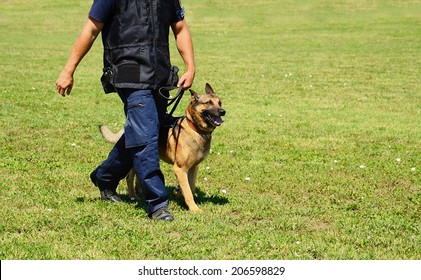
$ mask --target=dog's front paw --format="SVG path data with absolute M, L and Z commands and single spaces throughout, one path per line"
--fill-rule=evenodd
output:
M 196 214 L 201 213 L 203 213 L 203 210 L 202 210 L 196 206 L 195 207 L 191 207 L 190 206 L 189 211 Z

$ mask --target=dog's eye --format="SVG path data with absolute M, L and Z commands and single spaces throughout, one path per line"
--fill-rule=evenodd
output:
M 207 105 L 213 105 L 213 102 L 211 101 L 206 102 Z

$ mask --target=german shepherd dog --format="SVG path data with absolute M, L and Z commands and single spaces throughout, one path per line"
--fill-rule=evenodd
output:
M 174 125 L 170 126 L 161 126 L 159 141 L 159 151 L 160 159 L 172 165 L 179 185 L 179 187 L 174 191 L 175 195 L 183 195 L 186 203 L 190 211 L 195 212 L 201 211 L 194 201 L 194 196 L 198 166 L 209 154 L 212 135 L 213 130 L 224 122 L 221 117 L 227 113 L 221 106 L 221 100 L 214 92 L 211 86 L 207 83 L 205 87 L 206 94 L 201 95 L 191 89 L 191 101 L 185 112 L 185 116 L 178 118 Z M 141 193 L 140 183 L 135 178 L 135 172 L 132 168 L 126 177 L 129 197 L 133 200 L 137 198 L 136 193 Z M 101 125 L 100 130 L 104 138 L 109 142 L 116 143 L 124 132 L 122 128 L 118 133 L 113 133 L 107 126 Z

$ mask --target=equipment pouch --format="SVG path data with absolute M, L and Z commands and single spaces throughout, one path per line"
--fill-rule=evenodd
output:
M 166 86 L 174 86 L 176 87 L 179 80 L 178 74 L 179 70 L 180 69 L 176 66 L 172 66 L 170 71 L 169 76 L 167 81 Z
M 118 92 L 117 91 L 114 86 L 113 78 L 115 74 L 115 70 L 116 70 L 114 67 L 114 72 L 112 67 L 107 67 L 103 69 L 103 74 L 101 77 L 101 81 L 103 89 L 106 94 L 114 92 Z

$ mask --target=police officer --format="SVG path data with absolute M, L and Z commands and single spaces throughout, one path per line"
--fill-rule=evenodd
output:
M 178 0 L 94 0 L 87 20 L 73 47 L 67 62 L 56 82 L 57 91 L 63 96 L 70 94 L 74 83 L 73 76 L 78 65 L 88 51 L 101 31 L 104 50 L 104 72 L 101 79 L 105 93 L 117 92 L 124 104 L 124 111 L 126 115 L 125 132 L 113 148 L 105 161 L 90 174 L 91 180 L 99 188 L 101 200 L 120 202 L 121 200 L 116 191 L 119 181 L 124 178 L 132 167 L 136 170 L 136 174 L 141 183 L 143 193 L 148 204 L 149 218 L 169 221 L 175 219 L 168 209 L 168 198 L 163 175 L 160 169 L 158 149 L 158 138 L 160 122 L 165 114 L 167 102 L 157 91 L 162 87 L 174 80 L 169 53 L 169 29 L 173 31 L 177 48 L 185 64 L 186 71 L 179 79 L 177 85 L 187 89 L 191 87 L 195 74 L 194 56 L 191 36 L 184 18 L 184 11 Z

